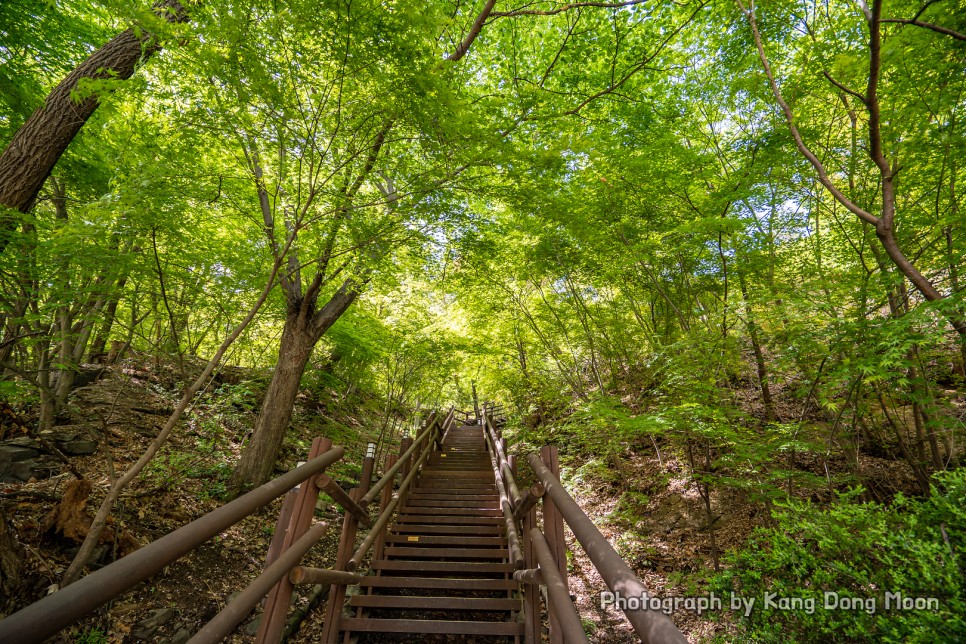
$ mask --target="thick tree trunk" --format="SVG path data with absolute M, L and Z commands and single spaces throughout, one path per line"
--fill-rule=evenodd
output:
M 270 479 L 290 421 L 301 378 L 316 343 L 356 299 L 366 280 L 347 279 L 322 308 L 315 312 L 313 298 L 299 300 L 290 292 L 289 308 L 281 339 L 277 365 L 262 405 L 251 440 L 245 448 L 229 482 L 229 489 L 237 494 L 262 484 Z
M 132 28 L 118 35 L 95 52 L 53 89 L 44 102 L 18 131 L 0 157 L 0 205 L 25 213 L 30 211 L 41 188 L 57 162 L 70 143 L 99 105 L 98 97 L 92 95 L 77 102 L 72 96 L 80 81 L 112 78 L 126 80 L 132 76 L 138 64 L 158 51 L 161 47 L 152 40 L 152 35 L 141 29 L 138 36 Z M 173 22 L 187 21 L 187 13 L 178 1 L 168 0 L 158 4 L 157 10 Z M 16 225 L 16 219 L 4 215 L 0 220 L 0 252 L 6 247 L 9 235 Z
M 288 428 L 301 379 L 317 339 L 313 337 L 304 320 L 296 313 L 286 319 L 280 343 L 278 361 L 259 414 L 252 437 L 232 475 L 230 483 L 231 489 L 242 492 L 271 478 L 277 456 Z

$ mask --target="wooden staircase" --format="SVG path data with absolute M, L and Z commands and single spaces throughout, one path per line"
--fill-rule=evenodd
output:
M 285 495 L 263 571 L 192 637 L 191 644 L 213 644 L 224 641 L 264 598 L 257 643 L 276 644 L 282 639 L 295 586 L 328 584 L 329 594 L 318 640 L 327 644 L 365 642 L 537 642 L 591 644 L 568 589 L 564 529 L 565 522 L 607 586 L 630 597 L 647 595 L 648 589 L 576 503 L 560 481 L 556 447 L 546 446 L 526 456 L 534 482 L 521 493 L 517 481 L 515 461 L 500 430 L 504 416 L 500 407 L 485 402 L 482 415 L 450 409 L 444 418 L 432 410 L 414 435 L 400 441 L 399 456 L 389 455 L 383 474 L 373 483 L 376 444 L 369 444 L 357 486 L 347 491 L 324 470 L 344 457 L 345 449 L 320 436 L 315 440 L 306 463 L 0 621 L 0 642 L 41 643 L 278 497 Z M 325 569 L 298 564 L 307 552 L 320 541 L 330 524 L 312 521 L 321 490 L 345 510 L 335 564 Z M 688 643 L 665 613 L 630 607 L 624 613 L 642 641 L 668 644 Z M 359 543 L 358 527 L 368 529 Z
M 384 543 L 374 553 L 370 576 L 364 577 L 360 584 L 361 592 L 348 600 L 353 615 L 342 619 L 343 642 L 451 642 L 520 641 L 524 633 L 520 584 L 512 579 L 514 567 L 509 561 L 508 540 L 492 465 L 480 424 L 453 427 L 443 439 L 442 448 L 432 453 L 401 505 Z

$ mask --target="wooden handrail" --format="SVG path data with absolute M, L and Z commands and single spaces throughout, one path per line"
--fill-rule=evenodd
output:
M 396 508 L 404 496 L 411 483 L 419 473 L 420 467 L 432 452 L 433 444 L 431 440 L 425 446 L 416 464 L 403 482 L 385 510 L 376 518 L 375 522 L 367 535 L 345 566 L 348 572 L 355 572 L 375 542 L 379 535 L 386 527 Z M 435 435 L 435 427 L 424 433 L 424 435 Z
M 545 493 L 545 489 L 542 483 L 536 482 L 530 486 L 514 509 L 514 519 L 519 521 L 538 503 Z
M 370 515 L 363 506 L 355 502 L 347 492 L 333 479 L 328 475 L 323 473 L 316 477 L 316 484 L 320 490 L 324 491 L 337 503 L 346 511 L 353 515 L 358 520 L 361 525 L 368 527 L 372 523 L 372 519 Z
M 120 559 L 82 578 L 69 586 L 30 605 L 0 621 L 0 642 L 13 642 L 24 643 L 41 642 L 165 567 L 292 488 L 320 472 L 344 456 L 344 447 L 334 446 L 323 454 Z
M 521 500 L 522 496 L 519 491 L 507 459 L 501 440 L 497 435 L 490 416 L 484 412 L 483 421 L 484 430 L 488 438 L 492 448 L 497 457 L 497 461 L 499 466 L 499 473 L 502 477 L 510 495 L 511 506 L 515 508 L 516 504 Z
M 396 475 L 403 465 L 416 450 L 420 443 L 424 441 L 426 437 L 430 435 L 435 424 L 435 419 L 433 424 L 417 436 L 410 447 L 399 459 L 368 491 L 358 504 L 364 507 L 367 506 L 372 500 L 376 498 L 381 490 L 390 482 L 394 480 Z
M 570 596 L 568 588 L 558 570 L 545 537 L 539 529 L 533 528 L 530 533 L 539 565 L 539 569 L 545 582 L 549 601 L 568 643 L 589 643 L 577 610 Z
M 223 640 L 251 611 L 270 590 L 296 566 L 305 553 L 321 539 L 330 526 L 326 523 L 318 523 L 313 526 L 283 553 L 250 584 L 188 641 L 188 644 L 214 644 Z
M 496 452 L 492 448 L 489 454 L 502 509 L 507 537 L 510 562 L 518 569 L 523 568 L 525 564 L 513 511 L 504 483 L 504 478 L 497 461 Z M 488 436 L 489 442 L 493 444 L 493 437 Z
M 650 595 L 644 585 L 563 487 L 559 480 L 542 461 L 538 454 L 530 454 L 527 459 L 533 471 L 546 490 L 546 495 L 551 499 L 609 588 L 625 597 L 646 598 Z M 686 644 L 686 640 L 667 615 L 660 610 L 643 609 L 623 611 L 638 635 L 646 644 Z

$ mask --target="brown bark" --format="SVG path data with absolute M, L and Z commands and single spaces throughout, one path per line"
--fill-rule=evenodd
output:
M 450 61 L 458 61 L 464 57 L 482 30 L 496 3 L 496 0 L 488 0 L 482 11 L 475 20 L 469 32 L 456 48 L 446 59 Z
M 88 355 L 91 362 L 97 361 L 106 360 L 107 356 L 107 342 L 115 321 L 121 297 L 129 276 L 125 273 L 118 280 L 114 289 L 114 294 L 108 302 L 103 315 L 103 321 L 91 344 Z
M 0 507 L 0 599 L 0 614 L 6 615 L 15 610 L 17 598 L 23 590 L 21 586 L 25 567 L 24 552 L 17 537 L 16 529 L 9 522 L 4 508 Z
M 315 311 L 314 300 L 291 301 L 280 343 L 278 361 L 250 441 L 245 448 L 229 482 L 229 488 L 239 494 L 270 479 L 290 421 L 301 379 L 315 345 L 324 334 L 352 304 L 359 295 L 364 284 L 350 277 L 320 310 Z
M 18 131 L 0 156 L 0 205 L 24 213 L 30 211 L 44 183 L 67 147 L 99 105 L 99 98 L 94 94 L 77 101 L 75 94 L 81 81 L 113 78 L 127 81 L 132 76 L 138 65 L 160 50 L 160 46 L 150 33 L 140 29 L 139 36 L 133 28 L 120 33 L 90 56 L 53 89 L 44 102 Z M 172 22 L 185 22 L 188 14 L 177 0 L 167 0 L 156 5 L 156 11 Z M 4 214 L 0 220 L 0 252 L 6 247 L 8 234 L 16 227 L 17 219 Z
M 149 445 L 138 460 L 113 481 L 91 524 L 90 530 L 81 546 L 61 580 L 61 587 L 68 585 L 77 579 L 90 558 L 99 539 L 105 528 L 113 506 L 121 492 L 130 484 L 154 457 L 175 428 L 184 412 L 194 397 L 208 381 L 215 369 L 220 363 L 226 351 L 248 326 L 261 308 L 275 285 L 280 262 L 275 261 L 266 284 L 256 301 L 245 317 L 221 344 L 202 372 L 188 388 L 158 435 Z
M 958 32 L 952 29 L 931 23 L 918 20 L 917 18 L 909 19 L 897 19 L 882 19 L 881 22 L 888 23 L 893 23 L 913 25 L 934 31 L 941 34 L 949 36 L 962 41 L 966 41 L 966 34 Z
M 758 378 L 767 422 L 773 422 L 776 418 L 774 407 L 769 385 L 767 368 L 758 333 L 758 328 L 752 313 L 744 276 L 739 270 L 739 284 L 743 299 L 747 308 L 745 315 L 747 328 L 752 344 Z

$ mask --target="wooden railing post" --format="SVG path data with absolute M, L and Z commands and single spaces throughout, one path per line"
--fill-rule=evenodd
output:
M 381 516 L 388 506 L 393 494 L 393 486 L 387 485 L 381 493 L 379 512 L 377 516 Z M 373 560 L 379 560 L 383 558 L 386 536 L 386 531 L 382 531 L 377 538 L 374 548 Z M 387 471 L 394 465 L 397 459 L 396 455 L 391 455 L 387 457 L 386 468 Z
M 346 584 L 332 584 L 329 590 L 324 617 L 321 641 L 327 644 L 335 644 L 338 638 L 342 613 L 346 592 Z M 356 535 L 358 527 L 358 518 L 346 511 L 334 569 L 338 571 L 344 571 L 346 564 L 354 551 Z M 374 446 L 370 442 L 366 457 L 363 462 L 363 468 L 360 479 L 360 485 L 351 489 L 349 493 L 352 500 L 358 503 L 363 497 L 370 487 L 375 458 Z
M 287 509 L 288 499 L 283 503 L 282 516 L 288 508 L 289 519 L 288 524 L 281 538 L 276 534 L 270 547 L 266 565 L 270 564 L 302 536 L 308 529 L 313 519 L 319 490 L 313 477 L 303 482 L 295 495 L 289 495 L 293 499 Z M 262 618 L 256 639 L 259 644 L 276 644 L 280 642 L 294 587 L 286 576 L 278 582 L 266 597 Z M 325 438 L 315 438 L 309 456 L 310 460 L 329 450 L 332 446 L 332 440 Z
M 412 436 L 406 436 L 401 440 L 399 456 L 393 456 L 394 461 L 403 454 L 412 446 L 413 440 Z M 404 463 L 400 471 L 403 479 L 409 474 L 415 455 L 413 455 Z M 390 466 L 387 465 L 387 471 Z
M 536 644 L 541 641 L 540 598 L 539 586 L 535 584 L 521 584 L 523 596 L 524 626 L 525 644 Z M 528 570 L 536 567 L 531 538 L 530 530 L 536 527 L 536 507 L 534 504 L 523 518 L 523 530 L 521 536 L 521 544 L 524 560 L 524 568 Z M 512 474 L 516 477 L 518 473 L 516 456 L 510 455 L 508 459 Z
M 474 424 L 480 424 L 481 415 L 480 410 L 481 412 L 475 381 L 471 381 L 472 394 L 474 407 L 474 413 L 475 417 Z
M 556 564 L 564 583 L 567 584 L 567 574 L 565 545 L 563 529 L 563 518 L 553 502 L 549 497 L 543 496 L 543 531 Z M 540 451 L 541 460 L 545 463 L 552 473 L 559 478 L 559 470 L 558 451 L 556 446 L 543 446 Z M 559 623 L 553 611 L 548 608 L 548 612 L 550 616 L 550 638 L 551 644 L 563 644 L 563 633 Z

